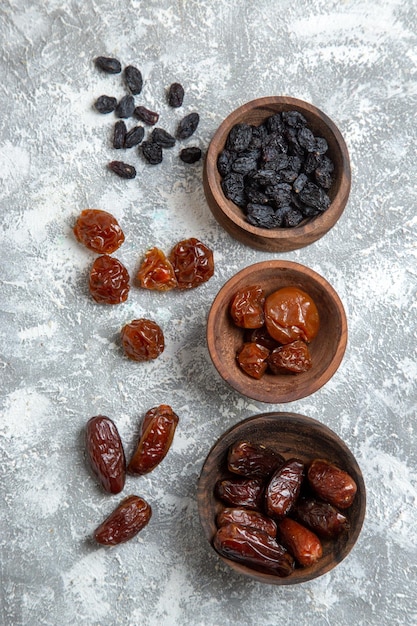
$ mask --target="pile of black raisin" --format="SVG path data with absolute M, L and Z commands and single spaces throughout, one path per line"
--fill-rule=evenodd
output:
M 267 228 L 289 228 L 297 226 L 305 219 L 313 217 L 325 211 L 330 205 L 331 201 L 327 192 L 333 184 L 334 164 L 327 154 L 328 148 L 327 141 L 322 137 L 315 136 L 309 127 L 306 119 L 298 110 L 288 110 L 269 116 L 262 125 L 256 126 L 245 123 L 239 123 L 232 127 L 223 150 L 218 156 L 217 167 L 222 179 L 221 183 L 224 195 L 242 209 L 248 222 L 256 227 Z
M 143 78 L 139 69 L 134 66 L 130 65 L 123 68 L 123 77 L 128 93 L 118 101 L 115 97 L 104 95 L 100 96 L 94 103 L 95 109 L 102 114 L 114 113 L 118 119 L 114 125 L 112 147 L 119 150 L 132 148 L 138 146 L 143 158 L 149 163 L 154 165 L 163 161 L 163 150 L 174 146 L 177 140 L 185 140 L 193 135 L 199 124 L 199 114 L 195 112 L 190 113 L 180 120 L 177 127 L 175 137 L 164 129 L 156 126 L 159 119 L 159 113 L 152 111 L 141 105 L 136 105 L 134 96 L 141 94 L 143 83 Z M 109 74 L 122 74 L 122 66 L 119 60 L 109 57 L 100 56 L 95 59 L 95 66 L 102 71 Z M 169 88 L 167 94 L 167 103 L 174 108 L 182 107 L 184 96 L 184 89 L 181 84 L 174 82 Z M 135 178 L 136 170 L 134 166 L 121 161 L 111 161 L 108 168 L 122 178 Z M 186 163 L 194 163 L 201 159 L 202 154 L 201 149 L 195 146 L 182 148 L 179 154 L 180 159 Z M 136 125 L 128 129 L 125 120 L 134 117 L 148 126 L 155 126 L 145 140 L 145 128 L 141 125 Z

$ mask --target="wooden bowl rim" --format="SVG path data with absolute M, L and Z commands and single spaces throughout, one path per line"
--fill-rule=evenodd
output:
M 296 249 L 308 244 L 302 242 L 307 238 L 309 244 L 320 238 L 330 230 L 338 220 L 343 212 L 349 196 L 351 185 L 351 173 L 349 153 L 344 138 L 336 125 L 325 113 L 315 106 L 302 100 L 287 96 L 267 96 L 252 100 L 242 105 L 230 113 L 223 121 L 217 129 L 210 143 L 205 159 L 203 171 L 203 179 L 204 187 L 209 206 L 215 216 L 231 232 L 237 228 L 237 234 L 241 232 L 245 243 L 258 247 L 274 249 L 281 251 Z M 284 107 L 288 110 L 294 107 L 322 120 L 334 137 L 337 144 L 342 162 L 341 174 L 337 193 L 328 209 L 323 213 L 302 222 L 299 226 L 292 228 L 265 229 L 251 225 L 245 220 L 243 212 L 224 196 L 218 183 L 217 156 L 224 146 L 229 130 L 244 114 L 258 108 L 276 107 L 277 105 Z M 257 239 L 265 240 L 265 245 L 259 247 L 256 243 Z M 294 240 L 287 248 L 284 242 L 290 242 Z M 277 110 L 271 109 L 271 115 Z M 213 209 L 212 203 L 217 206 Z
M 246 418 L 233 425 L 220 435 L 210 449 L 203 463 L 197 482 L 197 502 L 199 518 L 205 536 L 215 553 L 221 560 L 238 573 L 253 578 L 259 582 L 278 585 L 290 585 L 308 582 L 329 572 L 347 557 L 356 543 L 362 529 L 366 513 L 366 488 L 362 472 L 358 463 L 351 450 L 336 432 L 322 422 L 308 416 L 294 412 L 281 412 L 274 411 L 256 414 Z M 219 453 L 225 454 L 235 432 L 238 434 L 237 438 L 241 438 L 240 432 L 248 425 L 254 423 L 259 420 L 266 420 L 275 426 L 279 422 L 284 423 L 290 421 L 304 426 L 308 426 L 331 438 L 343 452 L 349 460 L 358 489 L 357 493 L 360 498 L 359 512 L 354 529 L 349 529 L 349 540 L 340 559 L 333 561 L 325 567 L 300 568 L 295 570 L 289 577 L 281 578 L 272 574 L 267 574 L 226 558 L 215 551 L 212 545 L 212 541 L 215 530 L 215 523 L 214 519 L 210 521 L 204 513 L 203 504 L 206 498 L 209 475 L 208 466 L 211 458 L 219 449 Z
M 336 291 L 325 278 L 310 268 L 297 262 L 282 260 L 268 260 L 255 263 L 242 269 L 227 280 L 215 297 L 208 313 L 206 331 L 206 339 L 209 353 L 214 366 L 222 378 L 233 388 L 244 396 L 249 398 L 267 403 L 280 403 L 294 401 L 313 394 L 326 384 L 335 373 L 340 365 L 346 350 L 348 334 L 346 313 L 342 302 Z M 255 386 L 254 379 L 242 379 L 242 383 L 236 380 L 230 368 L 222 361 L 216 348 L 216 330 L 218 319 L 218 312 L 222 310 L 224 306 L 228 306 L 230 298 L 226 299 L 226 295 L 241 279 L 246 274 L 250 274 L 259 270 L 270 270 L 272 269 L 283 269 L 295 272 L 312 280 L 322 288 L 334 303 L 338 316 L 340 327 L 339 337 L 334 352 L 327 368 L 311 385 L 298 386 L 296 391 L 292 390 L 290 394 L 283 394 L 278 390 L 278 386 L 267 391 L 261 387 L 262 379 L 255 382 L 260 384 Z

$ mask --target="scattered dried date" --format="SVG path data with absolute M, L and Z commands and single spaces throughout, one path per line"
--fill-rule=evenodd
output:
M 309 484 L 314 491 L 320 498 L 338 508 L 343 509 L 351 507 L 357 491 L 357 485 L 351 476 L 346 472 L 334 464 L 324 459 L 314 459 L 309 466 L 307 474 Z
M 132 321 L 124 326 L 121 332 L 121 340 L 122 346 L 127 357 L 133 360 L 141 362 L 155 359 L 163 352 L 165 345 L 163 332 L 159 325 L 155 322 L 144 318 L 140 318 Z
M 76 238 L 81 243 L 94 252 L 101 254 L 111 254 L 121 246 L 125 239 L 124 233 L 115 217 L 106 211 L 95 209 L 84 209 L 81 213 L 76 222 L 73 229 Z
M 295 558 L 298 563 L 303 567 L 307 567 L 312 565 L 318 561 L 322 556 L 323 552 L 320 540 L 315 533 L 296 521 L 287 517 L 282 520 L 278 525 L 278 535 L 282 544 L 286 547 Z
M 165 457 L 171 446 L 176 428 L 180 419 L 169 405 L 161 405 L 148 411 L 144 419 L 145 428 L 142 428 L 142 433 L 137 448 L 132 457 L 128 466 L 128 471 L 131 473 L 141 475 L 151 472 Z
M 151 506 L 142 498 L 135 495 L 130 495 L 121 502 L 117 507 L 94 532 L 94 538 L 100 545 L 113 546 L 128 541 L 138 534 L 148 523 L 152 514 Z
M 126 301 L 129 293 L 129 275 L 127 270 L 119 260 L 107 255 L 102 255 L 95 260 L 90 271 L 89 282 L 89 290 L 94 300 L 99 303 L 108 304 L 117 304 Z
M 86 428 L 86 452 L 89 463 L 94 474 L 98 479 L 103 488 L 108 492 L 112 494 L 116 494 L 122 491 L 125 485 L 126 465 L 124 450 L 117 428 L 113 421 L 104 416 L 97 416 L 91 418 L 88 422 Z

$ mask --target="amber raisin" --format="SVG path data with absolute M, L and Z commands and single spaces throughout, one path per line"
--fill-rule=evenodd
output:
M 140 318 L 132 321 L 124 326 L 121 332 L 121 341 L 125 354 L 131 359 L 137 361 L 147 361 L 155 359 L 163 352 L 165 345 L 163 332 L 159 325 L 155 322 L 144 318 Z
M 140 267 L 137 276 L 137 280 L 142 288 L 158 291 L 167 291 L 177 287 L 177 281 L 173 267 L 171 263 L 164 253 L 164 252 L 155 247 L 146 252 L 145 258 Z
M 252 378 L 259 379 L 263 376 L 267 368 L 267 361 L 269 354 L 269 350 L 263 346 L 253 343 L 244 343 L 237 353 L 237 361 L 241 369 Z
M 256 285 L 252 285 L 248 287 L 239 289 L 233 297 L 230 306 L 230 314 L 235 324 L 240 327 L 250 329 L 261 328 L 264 324 L 264 313 L 265 293 L 262 287 Z
M 187 289 L 194 288 L 207 281 L 214 275 L 214 261 L 212 251 L 204 244 L 196 238 L 190 238 L 179 242 L 175 245 L 170 254 L 169 259 L 173 265 L 179 289 Z
M 125 239 L 124 233 L 115 217 L 106 211 L 95 209 L 84 209 L 78 218 L 74 226 L 74 233 L 78 241 L 84 245 L 89 249 L 100 254 L 110 254 L 119 248 Z
M 99 303 L 110 304 L 117 304 L 126 301 L 129 293 L 129 275 L 127 270 L 120 261 L 107 255 L 104 255 L 97 258 L 93 264 L 90 272 L 89 283 L 90 292 L 94 300 Z
M 304 341 L 296 340 L 295 341 L 279 347 L 272 351 L 268 358 L 268 365 L 271 371 L 275 374 L 293 374 L 305 372 L 311 369 L 312 365 L 311 357 L 308 346 Z

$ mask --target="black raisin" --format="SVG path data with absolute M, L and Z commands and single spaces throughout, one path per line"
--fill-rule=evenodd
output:
M 324 189 L 328 190 L 332 186 L 333 180 L 332 174 L 325 169 L 318 167 L 314 172 L 314 176 L 316 181 L 318 185 Z
M 148 125 L 154 125 L 158 122 L 159 118 L 159 114 L 146 108 L 143 106 L 137 106 L 134 110 L 134 115 L 139 119 Z
M 297 194 L 301 191 L 308 180 L 308 178 L 306 174 L 300 174 L 294 182 L 293 185 L 293 189 Z
M 276 113 L 268 118 L 265 122 L 266 127 L 270 134 L 271 133 L 282 133 L 284 129 L 284 126 L 282 118 L 281 113 Z
M 279 208 L 290 204 L 291 200 L 291 196 L 292 188 L 290 184 L 286 183 L 279 183 L 272 186 L 271 189 L 267 189 L 268 194 L 271 198 L 273 203 L 276 208 Z
M 189 147 L 182 149 L 179 156 L 182 161 L 189 164 L 197 162 L 201 158 L 202 154 L 201 149 L 197 147 Z
M 113 142 L 113 149 L 120 149 L 124 148 L 126 135 L 127 131 L 125 121 L 120 120 L 115 123 L 114 127 Z
M 193 112 L 185 116 L 179 123 L 177 130 L 176 135 L 178 139 L 183 140 L 188 138 L 194 133 L 198 126 L 200 118 L 198 112 Z
M 105 72 L 111 74 L 116 74 L 121 72 L 121 64 L 117 59 L 109 57 L 100 56 L 95 59 L 95 63 L 96 67 Z
M 176 108 L 180 107 L 183 103 L 184 95 L 184 89 L 180 83 L 174 82 L 176 83 L 171 84 L 168 90 L 168 104 L 172 107 Z
M 232 151 L 239 152 L 247 149 L 250 143 L 252 136 L 253 131 L 251 126 L 245 123 L 240 123 L 233 126 L 229 133 L 226 143 L 226 148 Z
M 253 153 L 249 151 L 246 153 L 240 153 L 232 163 L 232 171 L 245 175 L 252 171 L 257 169 L 257 152 Z
M 289 228 L 292 228 L 298 225 L 304 218 L 304 217 L 301 211 L 293 207 L 289 207 L 289 209 L 283 218 L 282 226 Z
M 172 135 L 162 128 L 156 127 L 151 134 L 151 140 L 155 143 L 159 145 L 163 148 L 170 148 L 174 146 L 176 141 Z
M 106 114 L 112 112 L 116 109 L 117 103 L 117 99 L 113 97 L 102 95 L 95 101 L 94 105 L 97 111 L 102 114 Z
M 234 157 L 231 152 L 227 150 L 223 150 L 218 156 L 217 161 L 217 168 L 221 176 L 226 176 L 230 172 Z
M 127 96 L 122 97 L 118 104 L 115 111 L 116 116 L 120 118 L 128 118 L 132 116 L 135 108 L 134 98 L 130 95 L 125 95 Z
M 315 208 L 322 212 L 326 210 L 329 206 L 331 202 L 329 197 L 325 191 L 313 183 L 307 182 L 300 193 L 300 197 L 301 201 L 307 205 Z
M 299 144 L 309 152 L 315 152 L 316 141 L 314 135 L 310 129 L 306 127 L 303 127 L 299 129 L 297 136 Z
M 154 165 L 162 162 L 163 156 L 162 147 L 158 144 L 152 141 L 143 141 L 141 145 L 141 149 L 144 157 L 147 162 Z
M 119 177 L 127 179 L 131 179 L 135 178 L 136 174 L 136 169 L 131 165 L 125 163 L 121 161 L 113 161 L 109 163 L 109 169 L 119 176 Z
M 244 179 L 243 175 L 236 173 L 232 172 L 225 177 L 224 177 L 221 183 L 222 188 L 224 193 L 227 198 L 236 204 L 241 207 L 246 205 L 246 199 L 244 191 Z
M 306 119 L 299 111 L 293 110 L 282 112 L 282 118 L 285 124 L 289 125 L 287 126 L 298 127 L 304 126 L 308 123 Z
M 315 143 L 314 152 L 318 154 L 323 155 L 327 152 L 328 148 L 328 144 L 325 138 L 321 137 L 316 137 L 315 139 Z
M 139 144 L 143 140 L 145 129 L 141 126 L 135 126 L 126 133 L 124 147 L 127 148 L 131 148 Z
M 249 223 L 255 226 L 269 229 L 278 227 L 281 225 L 281 221 L 277 215 L 273 208 L 268 205 L 261 205 L 249 203 L 246 208 L 247 213 L 246 218 Z
M 125 67 L 124 72 L 124 77 L 126 84 L 130 91 L 133 95 L 137 95 L 141 93 L 143 85 L 143 79 L 140 70 L 130 64 L 129 66 Z

